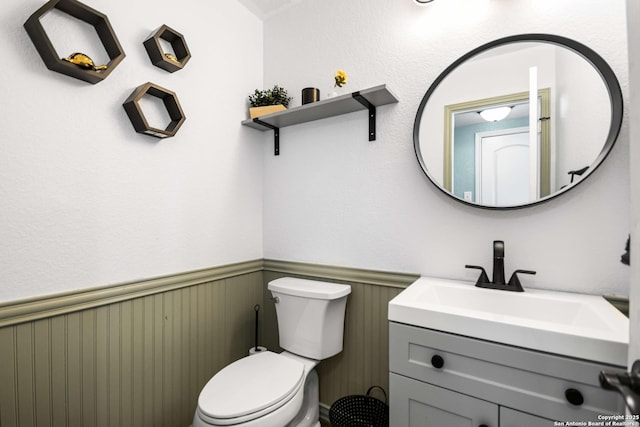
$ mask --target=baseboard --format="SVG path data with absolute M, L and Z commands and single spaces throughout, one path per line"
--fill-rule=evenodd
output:
M 321 419 L 328 422 L 329 420 L 329 411 L 330 407 L 329 406 L 322 403 L 320 403 L 319 408 L 320 419 Z

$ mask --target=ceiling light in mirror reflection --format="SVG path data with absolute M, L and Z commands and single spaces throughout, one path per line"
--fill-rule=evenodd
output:
M 508 106 L 499 107 L 489 108 L 483 110 L 478 113 L 485 121 L 490 122 L 496 122 L 504 119 L 512 112 L 512 107 Z

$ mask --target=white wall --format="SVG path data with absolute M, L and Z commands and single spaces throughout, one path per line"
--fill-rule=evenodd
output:
M 640 170 L 637 166 L 630 169 L 631 205 L 631 228 L 632 240 L 630 274 L 630 297 L 631 301 L 630 312 L 631 326 L 630 333 L 629 366 L 631 366 L 635 360 L 640 359 L 640 334 L 637 333 L 640 322 L 640 217 Z M 631 104 L 629 109 L 630 127 L 630 140 L 637 141 L 640 136 L 640 4 L 635 0 L 627 0 L 629 53 L 630 87 L 630 98 Z M 630 146 L 630 165 L 640 165 L 640 151 L 637 144 Z
M 558 79 L 555 109 L 558 119 L 556 123 L 557 140 L 562 142 L 556 145 L 556 155 L 557 188 L 570 183 L 570 177 L 568 171 L 577 170 L 589 165 L 598 157 L 607 138 L 611 120 L 611 111 L 608 93 L 600 75 L 582 57 L 571 54 L 564 50 L 558 49 L 557 55 Z M 585 92 L 585 87 L 592 88 Z M 584 102 L 574 102 L 580 99 Z
M 239 125 L 247 117 L 246 96 L 263 83 L 262 22 L 234 0 L 224 2 L 149 0 L 128 2 L 101 0 L 88 0 L 84 3 L 108 15 L 127 56 L 105 81 L 93 85 L 47 70 L 22 26 L 30 14 L 45 3 L 40 0 L 4 0 L 0 17 L 0 51 L 5 65 L 0 70 L 1 101 L 0 106 L 0 301 L 123 282 L 262 257 L 262 165 L 261 134 Z M 187 120 L 174 138 L 162 140 L 135 133 L 121 105 L 135 88 L 149 80 L 177 93 Z M 142 43 L 151 32 L 164 23 L 183 34 L 193 57 L 183 70 L 171 74 L 151 64 Z M 51 38 L 68 39 L 64 25 L 53 25 Z M 61 57 L 72 53 L 59 47 Z
M 413 152 L 412 130 L 415 112 L 428 86 L 448 64 L 480 44 L 508 35 L 530 32 L 552 33 L 574 39 L 591 47 L 612 65 L 627 97 L 625 0 L 516 0 L 437 0 L 422 8 L 410 0 L 392 1 L 384 0 L 306 0 L 265 22 L 265 85 L 280 84 L 290 90 L 298 104 L 302 87 L 318 86 L 324 94 L 331 88 L 333 72 L 340 67 L 349 74 L 348 90 L 355 90 L 385 83 L 400 98 L 400 103 L 378 109 L 378 141 L 368 142 L 366 112 L 281 129 L 281 156 L 273 157 L 270 133 L 264 136 L 265 176 L 264 257 L 473 279 L 477 272 L 465 271 L 465 263 L 491 265 L 491 242 L 495 239 L 506 240 L 506 274 L 517 268 L 537 269 L 539 275 L 523 279 L 526 286 L 592 293 L 628 294 L 628 268 L 619 262 L 629 229 L 628 131 L 626 121 L 618 142 L 609 158 L 588 180 L 560 198 L 532 208 L 505 212 L 486 211 L 468 207 L 443 196 L 423 175 Z

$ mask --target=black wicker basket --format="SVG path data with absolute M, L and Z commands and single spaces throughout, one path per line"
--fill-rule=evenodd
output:
M 329 417 L 332 427 L 389 427 L 389 411 L 387 403 L 387 396 L 385 391 L 382 387 L 376 386 L 372 386 L 367 391 L 366 395 L 352 395 L 343 397 L 334 402 L 329 409 Z M 380 389 L 384 395 L 384 402 L 369 395 L 375 387 Z

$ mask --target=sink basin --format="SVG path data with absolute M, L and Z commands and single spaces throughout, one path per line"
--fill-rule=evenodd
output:
M 526 289 L 524 293 L 478 288 L 471 282 L 425 277 L 421 277 L 389 302 L 388 320 L 525 348 L 620 366 L 626 366 L 629 335 L 629 323 L 627 318 L 600 296 L 530 289 Z

